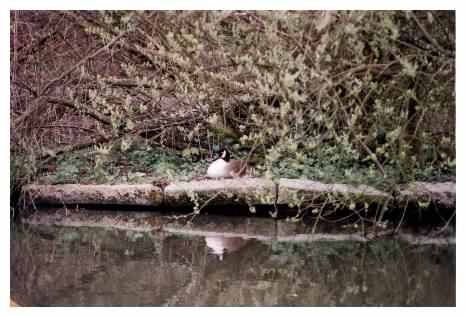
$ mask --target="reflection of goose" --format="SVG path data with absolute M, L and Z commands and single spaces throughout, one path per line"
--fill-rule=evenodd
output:
M 223 260 L 223 254 L 227 252 L 230 253 L 235 251 L 239 249 L 244 245 L 245 241 L 244 239 L 237 237 L 231 237 L 213 236 L 204 237 L 207 245 L 214 255 L 218 255 L 220 260 Z

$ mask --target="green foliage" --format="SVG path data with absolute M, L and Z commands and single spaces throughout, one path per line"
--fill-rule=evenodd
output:
M 128 76 L 138 76 L 140 85 L 150 84 L 153 98 L 166 96 L 167 89 L 178 98 L 190 98 L 189 111 L 201 110 L 209 114 L 195 126 L 198 138 L 229 143 L 235 148 L 259 145 L 255 154 L 262 163 L 258 169 L 270 177 L 281 176 L 331 178 L 335 175 L 348 179 L 364 174 L 365 178 L 384 182 L 388 177 L 392 182 L 412 180 L 421 171 L 442 169 L 447 173 L 454 171 L 455 146 L 454 137 L 454 16 L 449 12 L 402 12 L 398 11 L 304 12 L 167 12 L 158 14 L 157 33 L 142 49 L 158 68 L 160 77 L 151 81 L 143 75 L 146 64 L 133 63 L 122 65 Z M 105 103 L 109 89 L 103 89 L 96 94 Z M 127 95 L 125 107 L 136 107 L 133 98 Z M 172 116 L 182 116 L 187 108 L 171 111 Z M 189 146 L 183 154 L 188 158 L 195 147 Z M 132 112 L 119 110 L 123 119 Z M 445 26 L 448 37 L 444 37 L 440 24 Z
M 451 11 L 302 11 L 296 12 L 274 11 L 186 11 L 180 12 L 91 11 L 65 13 L 86 39 L 99 48 L 120 36 L 116 43 L 68 75 L 78 84 L 63 86 L 62 95 L 77 106 L 64 109 L 65 115 L 52 112 L 36 117 L 37 122 L 67 120 L 80 123 L 93 133 L 105 136 L 111 146 L 108 154 L 93 150 L 87 157 L 87 180 L 96 182 L 139 181 L 146 177 L 184 179 L 205 173 L 206 163 L 192 163 L 198 159 L 204 159 L 207 152 L 225 145 L 244 158 L 252 148 L 252 160 L 257 163 L 257 174 L 272 178 L 287 177 L 374 184 L 382 186 L 419 179 L 441 179 L 454 177 L 456 168 L 455 141 L 455 13 Z M 21 161 L 30 161 L 27 153 L 56 154 L 54 139 L 40 130 L 27 134 L 22 128 L 18 139 L 25 139 Z M 57 181 L 64 182 L 79 176 L 81 168 L 58 162 Z M 46 69 L 68 69 L 70 65 L 55 65 L 61 61 L 51 56 L 39 56 Z M 74 128 L 65 139 L 69 145 L 83 137 L 83 131 Z M 26 78 L 58 77 L 61 73 L 51 75 L 35 67 L 40 73 Z M 134 143 L 139 136 L 147 139 L 144 148 Z M 14 101 L 13 108 L 18 107 L 22 113 L 21 102 Z M 32 96 L 22 96 L 19 100 L 30 100 Z M 30 88 L 43 85 L 30 83 Z
M 74 183 L 79 175 L 79 166 L 82 162 L 80 160 L 74 159 L 70 159 L 72 160 L 60 160 L 58 163 L 56 172 L 54 176 L 56 180 L 54 181 L 57 183 Z
M 10 148 L 10 205 L 13 217 L 16 211 L 15 209 L 20 198 L 22 186 L 31 182 L 37 177 L 40 164 L 37 161 L 36 155 L 31 151 L 25 151 L 24 153 L 22 149 L 24 144 L 19 145 L 14 143 Z
M 115 151 L 108 147 L 98 147 L 94 150 L 71 153 L 62 156 L 57 162 L 53 172 L 46 173 L 39 178 L 39 182 L 44 183 L 62 184 L 65 183 L 139 183 L 160 180 L 178 181 L 191 179 L 195 176 L 204 174 L 207 167 L 207 163 L 203 161 L 196 162 L 181 156 L 156 149 L 143 144 L 135 144 L 123 154 L 120 150 Z

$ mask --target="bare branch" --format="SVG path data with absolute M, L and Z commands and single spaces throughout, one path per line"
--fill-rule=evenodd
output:
M 435 46 L 439 51 L 448 55 L 450 55 L 450 52 L 449 52 L 439 45 L 439 44 L 433 36 L 427 32 L 426 28 L 424 26 L 417 17 L 416 15 L 411 12 L 408 12 L 410 13 L 406 13 L 410 16 L 408 17 L 412 17 L 424 35 L 431 43 L 431 44 Z
M 45 125 L 41 126 L 36 126 L 31 128 L 36 129 L 52 129 L 56 128 L 69 129 L 79 129 L 88 132 L 93 133 L 96 131 L 91 129 L 79 126 L 71 125 Z
M 52 153 L 43 153 L 39 156 L 39 160 L 45 160 L 41 163 L 45 163 L 52 159 L 56 156 L 65 153 L 67 153 L 79 150 L 95 145 L 107 142 L 109 141 L 108 138 L 104 137 L 100 137 L 98 138 L 93 140 L 75 144 L 71 145 L 68 145 L 56 148 L 50 151 Z
M 41 90 L 39 94 L 40 95 L 42 95 L 57 82 L 67 76 L 74 71 L 79 67 L 85 63 L 86 61 L 95 57 L 101 53 L 106 50 L 117 41 L 127 33 L 128 32 L 122 32 L 111 40 L 108 44 L 95 51 L 94 53 L 88 55 L 82 59 L 76 64 L 60 75 L 54 79 L 48 82 Z
M 37 93 L 36 98 L 40 98 L 50 88 L 57 82 L 64 78 L 74 71 L 83 64 L 90 59 L 95 57 L 107 49 L 112 45 L 118 40 L 126 34 L 126 32 L 122 32 L 117 36 L 113 39 L 106 45 L 97 50 L 93 53 L 88 55 L 76 64 L 60 75 L 54 79 L 50 81 Z M 24 113 L 18 118 L 15 121 L 13 125 L 16 126 L 20 126 L 25 119 L 26 119 L 34 112 L 39 108 L 41 103 L 39 102 L 34 106 L 30 107 L 30 109 Z M 110 122 L 107 120 L 105 121 L 99 120 L 108 124 Z M 94 118 L 98 119 L 98 115 Z M 49 100 L 48 100 L 50 102 L 54 102 Z M 67 105 L 68 103 L 64 104 Z
M 110 125 L 111 123 L 110 119 L 109 119 L 105 116 L 97 112 L 82 104 L 77 104 L 74 102 L 60 98 L 48 97 L 44 100 L 46 101 L 55 104 L 60 104 L 67 107 L 80 111 L 98 121 L 107 125 Z

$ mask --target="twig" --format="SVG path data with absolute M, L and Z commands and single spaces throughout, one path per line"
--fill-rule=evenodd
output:
M 34 129 L 46 129 L 61 128 L 78 129 L 89 132 L 94 133 L 95 131 L 95 130 L 78 126 L 70 125 L 45 125 L 43 126 L 35 126 L 31 128 Z
M 50 81 L 37 93 L 36 98 L 39 98 L 45 94 L 45 92 L 57 82 L 64 78 L 74 71 L 90 59 L 98 55 L 107 49 L 112 45 L 118 40 L 126 34 L 126 32 L 122 32 L 114 38 L 106 45 L 97 50 L 93 53 L 88 55 L 81 60 L 76 64 L 60 75 L 54 79 Z M 40 103 L 37 104 L 24 113 L 18 118 L 15 121 L 12 125 L 17 127 L 27 118 L 33 113 L 40 107 Z
M 103 123 L 107 125 L 110 125 L 111 123 L 110 119 L 109 119 L 105 116 L 93 110 L 82 104 L 77 104 L 72 101 L 70 101 L 65 99 L 50 97 L 48 97 L 44 100 L 50 103 L 56 104 L 60 104 L 67 107 L 74 109 L 78 111 L 82 111 L 85 114 L 93 118 L 98 121 Z
M 199 214 L 201 210 L 206 207 L 209 202 L 210 202 L 220 194 L 222 192 L 218 192 L 210 198 L 205 202 L 204 203 L 199 209 Z
M 321 215 L 324 209 L 324 208 L 329 200 L 329 196 L 327 196 L 327 198 L 323 205 L 321 206 L 318 214 L 313 226 L 312 230 L 312 234 L 314 234 L 317 227 L 317 225 L 320 219 L 321 219 Z
M 385 177 L 385 171 L 383 167 L 379 161 L 376 156 L 364 142 L 357 136 L 356 136 L 353 131 L 353 136 L 354 134 L 357 140 L 364 149 L 369 155 L 369 156 L 371 159 L 376 165 L 382 174 L 383 177 Z
M 249 160 L 250 162 L 250 158 L 252 154 L 255 150 L 257 146 L 258 138 L 256 138 L 252 147 L 245 161 L 245 163 L 244 165 L 238 173 L 238 175 L 241 175 L 246 169 L 247 171 L 248 165 Z
M 410 12 L 405 14 L 409 15 L 408 16 L 412 17 L 424 35 L 439 51 L 448 55 L 450 55 L 450 52 L 446 51 L 443 47 L 442 48 L 439 44 L 427 31 L 425 28 L 416 16 L 416 15 Z
M 374 162 L 380 171 L 383 177 L 385 177 L 385 171 L 383 167 L 377 158 L 377 156 L 370 149 L 359 137 L 354 131 L 352 126 L 349 120 L 349 118 L 338 96 L 336 96 L 337 99 L 341 107 L 341 109 L 345 117 L 348 127 L 350 130 L 350 132 L 360 144 L 363 148 L 369 155 L 370 159 Z
M 376 220 L 376 225 L 381 223 L 382 219 L 383 221 L 383 216 L 384 216 L 386 211 L 388 208 L 388 204 L 391 199 L 391 197 L 390 197 L 385 200 L 381 210 L 381 212 L 379 216 L 377 222 Z
M 10 83 L 19 87 L 29 91 L 34 97 L 38 97 L 38 92 L 34 89 L 25 83 L 16 79 L 13 79 Z
M 398 224 L 394 231 L 394 233 L 397 233 L 399 230 L 401 226 L 405 216 L 408 205 L 408 199 L 407 199 L 405 204 L 402 216 L 399 223 Z
M 88 60 L 98 55 L 102 52 L 106 50 L 117 41 L 127 33 L 126 31 L 122 32 L 111 40 L 108 44 L 95 51 L 94 53 L 88 55 L 82 59 L 76 64 L 60 75 L 54 79 L 50 81 L 41 89 L 40 94 L 41 95 L 42 95 L 54 84 L 58 81 L 62 79 L 74 71 Z
M 54 155 L 52 155 L 48 153 L 44 153 L 39 156 L 40 161 L 41 160 L 45 160 L 41 163 L 45 163 L 52 158 L 57 155 L 82 149 L 90 146 L 95 145 L 106 142 L 108 142 L 108 138 L 102 136 L 102 137 L 98 138 L 98 139 L 85 142 L 71 145 L 68 145 L 54 149 L 52 151 Z
M 54 30 L 50 32 L 33 41 L 33 42 L 26 46 L 26 45 L 22 46 L 17 49 L 17 53 L 22 55 L 22 57 L 18 59 L 18 64 L 22 64 L 26 58 L 30 57 L 31 56 L 37 52 L 46 42 L 49 38 L 53 37 L 54 35 L 58 33 L 58 30 Z M 15 13 L 17 12 L 16 10 Z
M 435 235 L 433 236 L 438 235 L 441 233 L 449 226 L 450 222 L 454 219 L 456 215 L 456 210 L 450 217 L 443 227 L 434 234 Z
M 65 11 L 66 15 L 73 18 L 76 22 L 84 28 L 91 26 L 95 27 L 96 26 L 100 28 L 106 32 L 111 36 L 115 36 L 115 33 L 111 26 L 107 24 L 101 23 L 92 18 L 88 16 L 83 15 L 81 11 L 78 15 L 76 12 L 69 11 Z M 137 45 L 131 45 L 124 43 L 119 43 L 119 46 L 125 49 L 130 53 L 145 60 L 150 63 L 156 69 L 160 66 L 154 62 L 150 55 L 145 52 L 143 48 L 142 48 Z

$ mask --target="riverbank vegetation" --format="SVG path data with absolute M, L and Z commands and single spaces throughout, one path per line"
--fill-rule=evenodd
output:
M 141 182 L 146 179 L 185 180 L 204 175 L 208 159 L 221 147 L 227 146 L 235 156 L 247 159 L 255 165 L 256 175 L 272 178 L 282 177 L 314 179 L 329 182 L 364 183 L 383 188 L 415 180 L 454 180 L 456 167 L 455 148 L 455 13 L 451 11 L 302 11 L 294 12 L 272 11 L 186 11 L 182 12 L 158 11 L 11 11 L 10 16 L 11 42 L 11 136 L 10 163 L 12 195 L 16 195 L 23 184 L 31 182 L 60 183 L 96 183 Z

